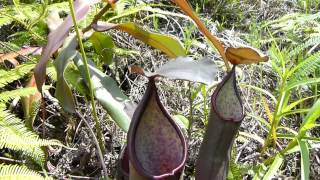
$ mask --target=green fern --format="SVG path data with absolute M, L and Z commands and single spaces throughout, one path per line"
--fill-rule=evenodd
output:
M 38 92 L 36 87 L 25 87 L 27 88 L 22 88 L 9 91 L 6 91 L 2 93 L 0 93 L 0 102 L 8 102 L 8 101 L 13 99 L 17 97 L 24 97 L 35 94 L 37 92 Z
M 231 154 L 231 158 L 229 162 L 229 170 L 227 179 L 230 180 L 242 180 L 244 175 L 248 173 L 248 171 L 252 169 L 252 166 L 246 165 L 241 165 L 236 163 L 235 161 L 236 157 L 236 153 L 234 149 L 233 149 Z
M 39 4 L 27 4 L 19 5 L 18 8 L 19 8 L 17 11 L 17 7 L 13 5 L 10 5 L 2 8 L 0 14 L 0 27 L 11 23 L 14 22 L 14 21 L 26 26 L 31 25 L 33 25 L 43 19 L 46 14 L 47 10 L 50 11 L 57 10 L 61 11 L 62 10 L 68 11 L 68 4 L 67 2 L 63 2 L 61 3 L 56 3 L 46 6 L 44 3 L 43 5 Z M 26 21 L 32 22 L 32 23 L 25 24 Z
M 314 37 L 310 37 L 306 42 L 302 43 L 292 50 L 289 55 L 291 58 L 299 54 L 305 50 L 309 47 L 312 46 L 316 46 L 320 44 L 320 36 L 312 36 Z
M 306 77 L 312 73 L 318 68 L 320 68 L 320 52 L 310 56 L 306 59 L 301 62 L 297 65 L 291 70 L 290 71 L 288 75 L 289 79 L 290 82 L 298 80 L 300 80 L 305 77 Z
M 1 88 L 7 85 L 7 84 L 19 79 L 23 77 L 27 74 L 34 68 L 35 64 L 22 64 L 24 65 L 20 65 L 13 69 L 8 71 L 5 72 L 7 73 L 1 74 L 0 79 L 0 88 Z
M 7 111 L 0 111 L 0 148 L 8 148 L 10 149 L 24 152 L 27 155 L 32 157 L 38 164 L 42 165 L 44 161 L 44 153 L 41 149 L 42 146 L 54 145 L 63 146 L 59 141 L 55 140 L 49 140 L 41 139 L 34 133 L 28 130 L 20 119 L 16 117 L 12 114 Z
M 0 164 L 0 180 L 16 179 L 33 180 L 42 180 L 46 179 L 48 180 L 53 178 L 45 178 L 38 173 L 24 166 L 14 165 L 10 165 Z

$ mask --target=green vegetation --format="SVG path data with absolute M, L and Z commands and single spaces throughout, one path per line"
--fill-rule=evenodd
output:
M 184 179 L 253 179 L 257 180 L 287 177 L 302 179 L 316 179 L 320 174 L 319 150 L 320 84 L 320 0 L 277 1 L 217 0 L 185 1 L 107 0 L 101 1 L 13 0 L 1 3 L 0 10 L 0 179 L 19 179 L 102 178 L 157 178 L 157 173 L 166 177 L 182 175 Z M 179 166 L 176 172 L 164 171 L 161 166 Z M 172 153 L 181 158 L 170 161 L 162 159 L 171 158 Z M 124 166 L 131 159 L 130 173 Z M 208 175 L 219 167 L 220 172 Z M 214 159 L 212 164 L 207 163 L 206 159 Z M 172 145 L 170 151 L 164 147 Z

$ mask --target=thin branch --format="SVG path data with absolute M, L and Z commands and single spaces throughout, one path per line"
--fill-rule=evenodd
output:
M 97 23 L 97 22 L 110 8 L 110 4 L 107 4 L 104 8 L 99 11 L 94 17 L 94 18 L 90 24 L 86 27 L 83 29 L 82 30 L 83 34 L 84 33 L 90 30 L 91 28 L 92 30 L 92 25 L 96 23 Z
M 85 123 L 89 130 L 93 138 L 95 144 L 97 148 L 97 151 L 99 159 L 101 163 L 102 168 L 104 172 L 106 178 L 108 177 L 107 173 L 107 169 L 105 164 L 103 155 L 98 141 L 93 130 L 87 120 L 77 111 L 76 110 L 76 115 Z
M 23 160 L 17 160 L 9 158 L 4 157 L 0 157 L 0 161 L 4 161 L 12 163 L 20 163 L 24 164 L 26 162 Z
M 79 31 L 76 19 L 74 9 L 73 0 L 69 0 L 69 4 L 73 22 L 76 33 L 76 34 L 80 49 L 83 63 L 84 64 L 85 72 L 85 77 L 88 81 L 88 85 L 90 93 L 90 100 L 92 109 L 92 113 L 95 121 L 95 125 L 97 133 L 97 136 L 102 152 L 105 152 L 105 148 L 103 143 L 103 139 L 102 131 L 100 126 L 99 119 L 97 114 L 94 96 L 93 87 L 87 59 L 85 52 L 83 42 L 82 44 L 82 39 Z
M 89 128 L 91 133 L 92 133 L 94 140 L 96 144 L 98 153 L 105 176 L 105 178 L 108 178 L 107 174 L 107 170 L 104 161 L 102 152 L 105 152 L 103 141 L 103 137 L 101 128 L 99 123 L 99 119 L 97 114 L 94 96 L 93 87 L 92 83 L 86 55 L 84 50 L 84 46 L 82 42 L 81 36 L 77 25 L 77 22 L 75 14 L 73 0 L 69 0 L 69 5 L 73 22 L 77 37 L 80 48 L 82 59 L 85 69 L 85 75 L 88 81 L 88 83 L 90 94 L 90 98 L 92 109 L 93 116 L 95 121 L 95 125 L 97 133 L 98 141 L 93 131 L 90 127 L 87 121 L 82 117 L 80 113 L 76 112 L 76 113 L 86 124 Z

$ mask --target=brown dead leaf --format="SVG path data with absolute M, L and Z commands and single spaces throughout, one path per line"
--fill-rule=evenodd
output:
M 229 47 L 226 49 L 226 53 L 225 53 L 228 60 L 230 62 L 235 65 L 240 64 L 251 64 L 255 63 L 264 62 L 268 61 L 268 57 L 266 56 L 261 55 L 255 50 L 251 48 L 244 47 L 236 48 Z

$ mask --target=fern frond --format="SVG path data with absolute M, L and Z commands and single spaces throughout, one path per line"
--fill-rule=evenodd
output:
M 27 88 L 22 88 L 9 91 L 5 91 L 2 93 L 0 93 L 0 102 L 8 102 L 8 101 L 13 99 L 17 97 L 24 97 L 35 94 L 37 92 L 38 92 L 36 87 L 25 87 Z
M 305 50 L 309 47 L 311 46 L 315 46 L 320 44 L 320 36 L 313 36 L 315 37 L 310 37 L 307 41 L 299 45 L 290 52 L 289 57 L 291 57 L 291 58 L 299 54 Z
M 6 180 L 9 179 L 17 179 L 32 180 L 36 180 L 53 179 L 51 178 L 45 178 L 39 174 L 39 173 L 24 166 L 14 165 L 10 165 L 0 164 L 0 179 Z
M 309 75 L 314 72 L 317 68 L 320 68 L 320 52 L 317 53 L 313 55 L 312 55 L 306 59 L 301 62 L 297 65 L 290 71 L 288 75 L 289 79 L 290 82 L 298 80 L 300 80 L 305 77 Z
M 253 168 L 252 166 L 248 165 L 244 165 L 238 164 L 235 162 L 236 158 L 236 153 L 234 149 L 233 148 L 231 155 L 231 157 L 229 161 L 229 171 L 228 173 L 227 180 L 242 180 L 244 176 L 247 172 Z
M 11 5 L 2 8 L 0 14 L 0 27 L 4 25 L 6 25 L 18 20 L 22 22 L 28 19 L 30 21 L 35 22 L 39 20 L 39 18 L 41 19 L 43 13 L 43 9 L 41 11 L 42 5 L 38 4 L 24 4 L 19 6 L 20 11 L 25 12 L 20 14 L 18 10 L 17 12 L 15 6 Z M 68 4 L 67 2 L 63 2 L 61 3 L 55 3 L 48 6 L 47 7 L 49 11 L 56 10 L 62 11 L 61 10 L 67 11 L 68 9 Z
M 23 122 L 12 114 L 7 111 L 0 111 L 0 148 L 8 148 L 14 150 L 21 151 L 34 158 L 38 164 L 42 164 L 44 159 L 44 153 L 41 149 L 42 146 L 54 145 L 63 146 L 59 141 L 55 140 L 49 140 L 41 139 L 34 133 L 30 131 L 25 127 Z
M 23 77 L 27 74 L 34 68 L 35 64 L 25 64 L 18 66 L 10 71 L 6 71 L 6 73 L 2 74 L 1 73 L 0 80 L 0 88 L 1 88 L 7 85 L 7 84 L 19 79 Z

